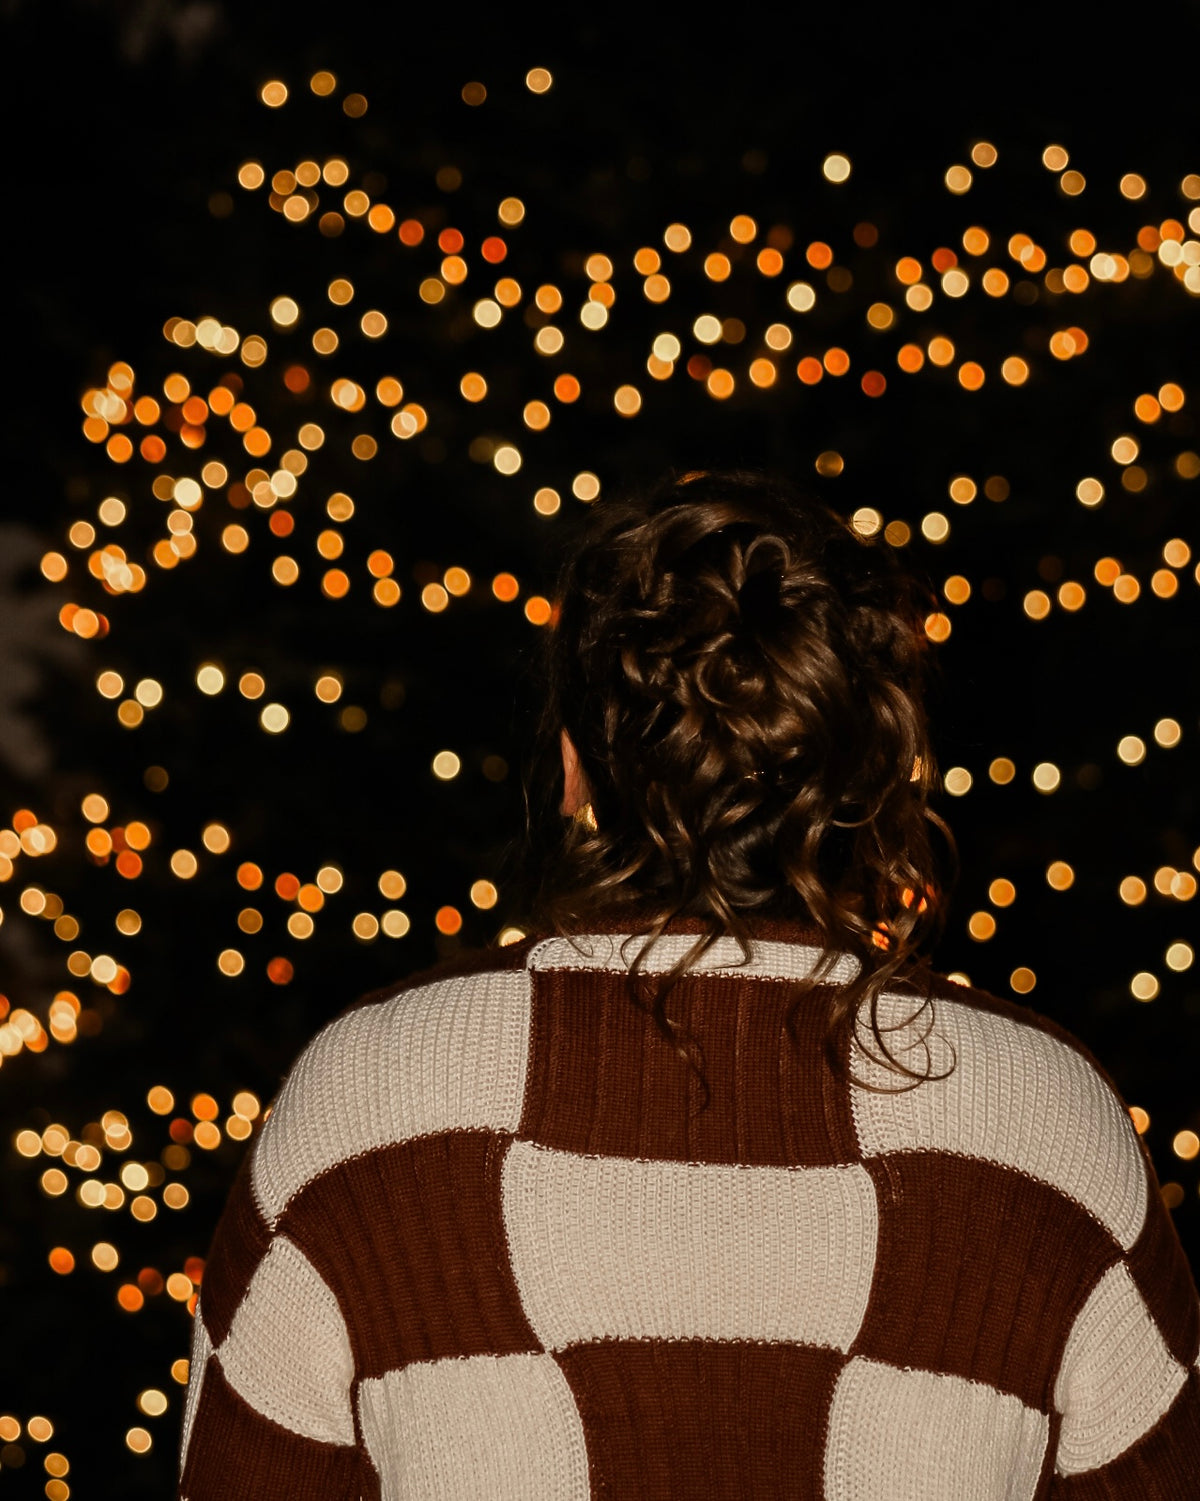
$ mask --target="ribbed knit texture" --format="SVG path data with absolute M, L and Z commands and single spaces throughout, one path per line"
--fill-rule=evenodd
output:
M 891 1050 L 922 1066 L 929 1011 L 910 1021 L 927 988 L 933 993 L 932 1069 L 954 1071 L 911 1090 L 857 1047 L 834 1068 L 824 1049 L 826 1006 L 857 967 L 849 955 L 800 1008 L 796 1042 L 784 1028 L 796 987 L 821 957 L 816 935 L 793 924 L 755 922 L 750 964 L 725 940 L 673 991 L 669 1009 L 701 1044 L 712 1101 L 706 1111 L 685 1063 L 629 997 L 621 931 L 538 938 L 437 968 L 352 1008 L 320 1032 L 295 1064 L 235 1182 L 206 1265 L 195 1325 L 178 1494 L 186 1501 L 552 1501 L 752 1498 L 773 1501 L 1179 1501 L 1200 1498 L 1200 1309 L 1195 1286 L 1141 1140 L 1109 1077 L 1076 1038 L 1031 1010 L 927 974 L 897 986 L 879 1004 Z M 649 970 L 665 971 L 694 941 L 682 923 L 653 950 Z M 848 1083 L 846 1065 L 891 1092 L 871 1094 Z

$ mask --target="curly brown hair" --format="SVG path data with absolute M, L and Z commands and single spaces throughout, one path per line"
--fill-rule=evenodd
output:
M 886 985 L 915 971 L 918 953 L 941 928 L 945 891 L 929 832 L 937 828 L 953 863 L 954 839 L 928 801 L 938 782 L 922 700 L 930 653 L 923 619 L 934 604 L 930 590 L 898 565 L 894 552 L 865 539 L 820 500 L 775 475 L 734 469 L 668 476 L 652 488 L 598 503 L 561 570 L 544 662 L 540 749 L 527 784 L 531 852 L 540 875 L 531 901 L 535 923 L 567 935 L 600 911 L 641 915 L 633 930 L 649 936 L 630 966 L 631 995 L 696 1071 L 708 1102 L 702 1049 L 667 1012 L 668 996 L 681 977 L 721 936 L 736 938 L 749 962 L 748 916 L 791 918 L 813 925 L 824 936 L 823 958 L 790 1005 L 787 1028 L 794 1039 L 797 1009 L 846 951 L 860 961 L 856 978 L 832 994 L 826 1042 L 832 1059 L 841 1057 L 851 1031 L 870 1055 L 916 1085 L 930 1077 L 889 1052 L 876 1005 Z M 562 818 L 548 792 L 561 787 L 560 736 L 564 727 L 576 748 L 595 814 L 595 829 Z M 684 957 L 653 987 L 643 971 L 649 950 L 674 918 L 702 918 L 705 929 Z M 864 1004 L 877 1052 L 858 1035 Z

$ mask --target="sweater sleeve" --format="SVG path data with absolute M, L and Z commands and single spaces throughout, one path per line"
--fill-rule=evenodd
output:
M 354 1365 L 346 1325 L 336 1297 L 298 1246 L 269 1227 L 255 1200 L 252 1184 L 252 1154 L 246 1154 L 210 1248 L 195 1316 L 180 1456 L 178 1501 L 346 1501 L 378 1493 L 373 1470 L 356 1441 L 353 1401 Z
M 1058 1417 L 1054 1472 L 1048 1492 L 1052 1501 L 1200 1501 L 1200 1307 L 1195 1284 L 1145 1146 L 1137 1140 L 1145 1174 L 1146 1216 L 1137 1240 L 1096 1278 L 1072 1322 L 1060 1362 L 1053 1398 Z

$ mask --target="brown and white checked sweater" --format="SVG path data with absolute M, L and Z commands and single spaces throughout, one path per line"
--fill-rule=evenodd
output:
M 935 978 L 935 1069 L 956 1051 L 952 1076 L 901 1094 L 854 1089 L 823 1058 L 820 992 L 805 1005 L 798 1047 L 783 1031 L 791 980 L 810 973 L 817 935 L 792 925 L 758 923 L 750 966 L 722 939 L 671 1004 L 703 1045 L 713 1102 L 702 1114 L 685 1064 L 626 995 L 618 932 L 533 939 L 434 970 L 350 1009 L 318 1034 L 294 1066 L 234 1186 L 208 1258 L 195 1325 L 179 1494 L 189 1501 L 338 1501 L 378 1497 L 422 1501 L 581 1501 L 585 1498 L 822 1498 L 826 1501 L 1182 1501 L 1200 1496 L 1200 1313 L 1195 1286 L 1142 1144 L 1110 1079 L 1072 1035 L 1026 1008 Z M 651 969 L 666 969 L 692 941 L 686 924 L 655 946 Z M 855 1050 L 855 1073 L 889 1087 L 901 1082 Z M 901 986 L 880 1008 L 896 1024 L 915 1009 Z M 834 983 L 854 973 L 843 956 Z

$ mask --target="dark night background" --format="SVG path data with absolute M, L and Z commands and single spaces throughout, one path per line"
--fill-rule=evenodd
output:
M 170 1363 L 187 1354 L 191 1319 L 166 1292 L 119 1308 L 115 1294 L 147 1267 L 164 1277 L 202 1256 L 245 1145 L 225 1136 L 168 1178 L 185 1183 L 191 1203 L 142 1222 L 44 1192 L 51 1161 L 20 1154 L 19 1134 L 55 1125 L 86 1141 L 85 1128 L 111 1109 L 128 1116 L 132 1144 L 106 1150 L 103 1180 L 125 1161 L 152 1162 L 170 1142 L 169 1121 L 146 1108 L 152 1085 L 172 1091 L 179 1121 L 198 1092 L 266 1102 L 312 1032 L 363 992 L 521 921 L 512 848 L 522 826 L 521 770 L 536 709 L 536 628 L 487 581 L 501 570 L 519 578 L 522 598 L 550 590 L 559 548 L 583 510 L 571 476 L 592 469 L 606 490 L 674 465 L 773 464 L 810 483 L 847 514 L 865 505 L 913 529 L 909 553 L 938 587 L 960 573 L 970 601 L 950 614 L 933 712 L 942 767 L 967 766 L 975 779 L 941 804 L 960 840 L 962 871 L 936 965 L 1010 996 L 1017 965 L 1037 972 L 1024 999 L 1086 1040 L 1130 1103 L 1149 1112 L 1148 1140 L 1163 1183 L 1178 1185 L 1176 1223 L 1194 1266 L 1200 1263 L 1198 1161 L 1173 1151 L 1177 1132 L 1200 1131 L 1198 972 L 1163 962 L 1168 943 L 1196 942 L 1195 902 L 1155 891 L 1157 868 L 1197 873 L 1197 479 L 1183 477 L 1177 456 L 1199 448 L 1197 298 L 1157 261 L 1152 276 L 1056 295 L 984 297 L 963 247 L 968 225 L 993 237 L 979 264 L 1023 275 L 1004 246 L 1019 230 L 1045 248 L 1049 267 L 1073 257 L 1066 238 L 1087 226 L 1105 250 L 1128 254 L 1143 227 L 1193 210 L 1180 180 L 1200 170 L 1193 77 L 1198 8 L 1124 16 L 1120 34 L 1047 10 L 962 29 L 942 14 L 654 19 L 569 8 L 546 19 L 392 8 L 232 6 L 217 0 L 2 5 L 7 366 L 5 471 L 0 493 L 0 827 L 20 808 L 55 828 L 54 853 L 19 859 L 0 900 L 0 985 L 10 1004 L 45 1020 L 52 996 L 66 987 L 91 1015 L 89 1026 L 0 1066 L 0 1493 L 65 1500 L 47 1489 L 46 1454 L 63 1453 L 73 1495 L 165 1496 L 171 1489 L 183 1392 Z M 118 469 L 80 434 L 80 396 L 128 360 L 146 392 L 173 370 L 206 392 L 225 369 L 245 378 L 260 420 L 285 446 L 296 423 L 319 420 L 329 432 L 288 508 L 297 526 L 286 539 L 258 508 L 234 510 L 218 492 L 194 515 L 198 553 L 167 573 L 146 561 L 166 512 L 138 458 Z M 289 221 L 237 185 L 248 158 L 272 173 L 306 158 L 345 157 L 355 185 L 426 226 L 423 246 L 352 223 L 335 239 Z M 531 321 L 515 308 L 484 332 L 469 317 L 497 274 L 564 287 L 564 355 L 535 354 Z M 130 507 L 109 530 L 149 575 L 146 589 L 110 599 L 66 528 L 118 494 Z M 353 418 L 332 407 L 327 384 L 394 374 L 428 411 L 429 425 L 403 444 L 374 406 Z M 154 836 L 137 880 L 86 857 L 81 797 L 99 791 L 112 807 L 107 827 L 144 819 Z M 709 351 L 740 375 L 737 394 L 716 403 L 683 370 L 701 311 L 740 318 L 749 330 L 742 348 Z M 900 256 L 956 249 L 973 288 L 913 315 L 892 272 Z M 270 346 L 266 365 L 176 348 L 161 337 L 167 318 L 211 315 Z M 346 884 L 316 916 L 316 934 L 298 941 L 284 927 L 292 907 L 268 889 L 279 874 L 338 864 Z M 346 528 L 346 600 L 326 600 L 316 584 L 326 496 L 343 489 L 356 499 Z M 735 213 L 795 233 L 783 275 L 772 282 L 739 259 L 727 227 Z M 896 348 L 944 332 L 988 382 L 977 394 L 929 364 L 914 376 L 896 368 Z M 126 731 L 94 686 L 101 669 L 158 680 L 164 702 Z M 393 905 L 379 896 L 380 871 L 406 876 L 410 933 L 362 943 L 353 915 Z M 471 271 L 464 286 L 430 309 L 416 285 L 437 270 L 436 232 L 458 227 Z M 610 324 L 582 332 L 583 259 L 595 250 L 614 260 Z M 743 373 L 770 321 L 797 336 L 770 391 Z M 113 954 L 133 981 L 124 995 L 66 973 L 72 947 Z M 278 737 L 237 697 L 236 678 L 253 667 L 292 722 Z M 365 560 L 378 547 L 395 556 L 402 601 L 382 611 L 369 600 Z M 234 479 L 252 463 L 216 423 L 200 454 L 165 466 L 174 475 L 223 458 Z M 30 884 L 57 895 L 81 925 L 77 944 L 20 905 Z M 422 585 L 457 564 L 475 581 L 442 615 L 420 607 Z M 631 257 L 658 246 L 673 296 L 657 308 L 643 299 Z M 851 374 L 802 386 L 795 361 L 830 345 L 847 349 Z M 1079 579 L 1087 603 L 1028 620 L 1028 591 Z M 966 196 L 942 185 L 951 165 L 988 140 L 999 150 Z M 1180 537 L 1194 550 L 1172 598 L 1155 598 L 1148 580 Z M 525 463 L 507 478 L 467 453 L 473 438 L 517 443 Z M 664 328 L 680 336 L 681 366 L 668 382 L 645 371 L 651 339 Z M 854 283 L 828 293 L 801 251 L 827 240 Z M 1093 579 L 1106 554 L 1142 582 L 1141 598 L 1122 605 Z M 57 613 L 67 601 L 86 604 L 111 620 L 106 638 L 80 640 Z M 1132 405 L 1170 380 L 1187 400 L 1176 414 L 1140 423 Z M 1134 434 L 1148 483 L 1134 493 L 1109 447 Z M 1088 188 L 1067 198 L 1041 152 L 1057 142 Z M 1049 334 L 1079 324 L 1090 343 L 1066 362 L 1046 352 Z M 505 234 L 509 257 L 494 272 L 472 250 L 484 235 Z M 293 330 L 273 330 L 267 309 L 285 292 L 301 305 Z M 197 667 L 220 661 L 230 682 L 211 698 L 196 692 Z M 783 300 L 802 277 L 818 289 L 817 309 L 797 316 Z M 720 247 L 736 260 L 728 282 L 705 281 L 703 256 Z M 377 343 L 352 330 L 365 308 L 382 308 L 389 333 Z M 571 408 L 550 396 L 555 373 L 569 369 L 585 394 Z M 318 702 L 311 685 L 321 671 L 344 676 L 339 706 Z M 227 855 L 205 855 L 201 828 L 219 820 L 233 837 Z M 528 433 L 521 409 L 535 397 L 554 408 L 545 433 Z M 311 331 L 325 321 L 342 335 L 338 354 L 313 356 Z M 867 329 L 866 305 L 885 299 L 899 309 L 887 333 Z M 239 861 L 257 861 L 268 885 L 257 897 L 237 887 Z M 489 397 L 476 408 L 458 395 L 467 370 L 487 376 Z M 693 249 L 678 259 L 661 250 L 673 221 L 686 223 Z M 1082 475 L 1098 475 L 1108 497 L 1086 510 L 1074 497 Z M 200 873 L 179 881 L 167 866 L 174 849 L 200 853 Z M 47 583 L 38 562 L 52 548 L 71 559 L 62 584 Z M 850 157 L 848 183 L 827 183 L 820 164 L 831 150 Z M 232 520 L 251 531 L 251 547 L 235 558 L 219 540 Z M 1029 781 L 1035 763 L 1052 761 L 1062 786 L 1045 796 Z M 1162 990 L 1150 1005 L 1130 995 L 1130 977 L 1152 971 Z M 1122 905 L 1117 884 L 1139 874 L 1151 889 L 1141 906 Z M 467 891 L 480 878 L 499 886 L 498 905 L 476 911 Z M 969 506 L 953 505 L 946 487 L 967 473 L 981 488 Z M 1147 741 L 1137 766 L 1121 765 L 1115 747 L 1129 733 Z M 270 110 L 257 92 L 269 78 L 291 89 L 283 109 Z M 300 581 L 272 582 L 277 552 L 300 559 Z M 495 206 L 519 196 L 527 217 L 509 234 Z M 434 918 L 446 904 L 463 912 L 457 937 L 438 934 Z M 999 927 L 990 942 L 973 941 L 966 923 L 979 910 Z M 857 379 L 866 367 L 887 373 L 888 390 L 869 399 Z M 620 383 L 642 390 L 632 420 L 614 412 Z M 90 1247 L 112 1242 L 121 1262 L 113 1272 L 91 1264 Z M 950 538 L 927 543 L 920 517 L 949 516 Z M 1010 354 L 1031 362 L 1018 389 L 999 379 Z M 114 913 L 134 906 L 143 919 L 136 937 L 113 928 Z M 459 776 L 437 781 L 432 756 L 451 747 Z M 239 932 L 242 906 L 264 908 L 262 933 Z M 352 280 L 351 308 L 331 306 L 331 278 Z M 1069 891 L 1044 879 L 1052 860 L 1076 871 Z M 266 965 L 282 955 L 295 967 L 290 984 L 273 983 Z M 996 910 L 989 883 L 1006 876 L 1017 900 Z M 1008 786 L 988 782 L 992 757 L 1016 763 Z M 1183 727 L 1174 749 L 1152 737 L 1168 715 Z M 312 371 L 301 397 L 283 385 L 294 362 Z M 534 491 L 551 485 L 562 510 L 539 516 Z M 1137 171 L 1150 185 L 1139 203 L 1116 187 Z M 380 454 L 367 464 L 348 447 L 365 430 Z M 317 68 L 337 74 L 329 99 L 309 91 Z M 1002 502 L 984 498 L 983 482 L 1002 474 L 1011 488 Z M 217 970 L 223 948 L 245 954 L 235 979 Z M 544 97 L 524 85 L 530 67 L 554 74 Z M 837 477 L 818 477 L 817 454 L 842 454 Z M 136 1405 L 159 1389 L 169 1404 L 160 1417 Z M 33 1414 L 54 1425 L 41 1442 L 23 1430 Z M 488 89 L 477 109 L 459 96 L 468 80 Z M 370 102 L 350 119 L 339 102 L 360 90 Z M 349 733 L 337 716 L 348 704 L 367 722 Z M 126 1447 L 132 1427 L 152 1437 L 145 1455 Z M 76 1258 L 69 1276 L 47 1259 L 67 1247 Z M 437 183 L 440 168 L 462 173 L 456 190 Z M 878 228 L 878 244 L 857 244 L 863 223 Z

